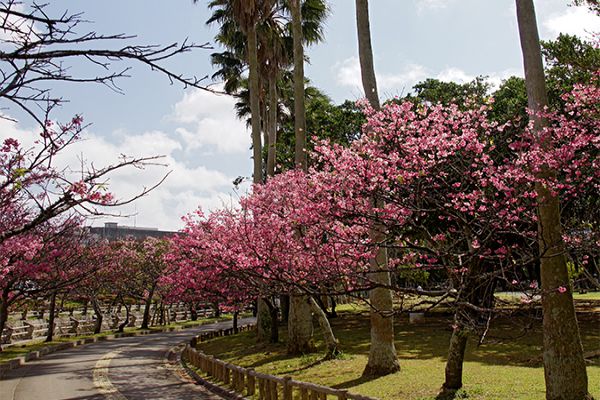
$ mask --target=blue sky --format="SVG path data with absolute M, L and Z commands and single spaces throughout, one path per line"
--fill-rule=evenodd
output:
M 71 163 L 82 157 L 99 165 L 114 162 L 121 153 L 131 155 L 164 155 L 168 166 L 119 173 L 111 181 L 112 190 L 122 198 L 137 192 L 145 185 L 150 185 L 168 171 L 172 171 L 166 182 L 153 193 L 120 211 L 125 214 L 137 213 L 136 217 L 118 219 L 121 224 L 177 229 L 182 226 L 179 217 L 200 206 L 209 209 L 235 201 L 231 183 L 235 177 L 251 175 L 250 139 L 243 123 L 235 119 L 232 99 L 171 85 L 165 77 L 140 65 L 116 64 L 115 68 L 131 66 L 131 77 L 118 82 L 125 94 L 117 94 L 102 86 L 58 85 L 53 89 L 69 101 L 58 114 L 63 118 L 79 112 L 90 125 L 85 138 L 61 162 Z M 370 7 L 375 64 L 381 95 L 388 97 L 405 93 L 418 81 L 431 77 L 460 82 L 467 81 L 479 75 L 486 75 L 496 84 L 511 75 L 523 75 L 513 0 L 371 0 Z M 194 5 L 191 0 L 134 0 L 120 1 L 112 0 L 77 2 L 65 0 L 54 0 L 50 6 L 53 11 L 83 12 L 85 19 L 93 22 L 79 28 L 105 33 L 122 33 L 138 35 L 133 42 L 144 44 L 168 44 L 188 39 L 197 43 L 212 42 L 216 27 L 207 27 L 204 22 L 208 17 L 205 0 Z M 325 42 L 307 50 L 311 63 L 305 67 L 308 78 L 337 102 L 361 97 L 353 0 L 329 0 L 331 14 L 326 24 Z M 540 33 L 543 39 L 552 39 L 561 31 L 585 36 L 590 31 L 600 31 L 600 18 L 589 14 L 585 8 L 567 7 L 567 0 L 537 0 L 536 4 Z M 203 76 L 213 74 L 208 50 L 198 50 L 167 62 L 172 70 L 185 75 Z M 0 135 L 26 137 L 34 125 L 22 118 L 17 124 L 2 120 Z M 84 74 L 95 71 L 80 63 L 73 63 L 73 71 Z M 8 109 L 5 113 L 16 116 L 16 111 Z

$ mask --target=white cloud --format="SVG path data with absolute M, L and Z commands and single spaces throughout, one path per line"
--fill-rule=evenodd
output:
M 426 68 L 417 64 L 406 64 L 398 73 L 388 74 L 377 73 L 377 81 L 380 91 L 385 91 L 391 89 L 397 89 L 410 88 L 418 81 L 426 78 L 428 75 Z M 336 76 L 336 80 L 339 85 L 344 86 L 351 87 L 362 91 L 362 84 L 360 67 L 360 63 L 358 57 L 351 57 L 334 65 L 333 69 L 337 71 Z
M 476 75 L 472 75 L 457 67 L 447 67 L 438 72 L 419 64 L 409 63 L 401 67 L 397 73 L 377 73 L 377 80 L 379 91 L 383 93 L 400 91 L 401 92 L 406 92 L 412 89 L 415 84 L 428 78 L 434 78 L 448 82 L 466 83 L 475 79 Z M 340 85 L 354 88 L 362 91 L 362 85 L 360 73 L 360 65 L 358 57 L 352 57 L 336 64 L 333 68 L 337 68 L 336 82 Z M 493 88 L 497 88 L 503 80 L 513 75 L 522 75 L 522 73 L 513 69 L 508 69 L 500 72 L 495 72 L 481 73 L 480 75 L 488 76 L 488 81 Z
M 69 167 L 72 175 L 76 180 L 83 160 L 84 165 L 100 168 L 117 163 L 122 155 L 141 157 L 160 155 L 165 156 L 158 161 L 161 165 L 148 166 L 141 169 L 130 167 L 117 170 L 109 175 L 108 188 L 118 199 L 127 199 L 156 184 L 169 172 L 167 179 L 158 187 L 132 204 L 117 208 L 106 209 L 110 214 L 132 215 L 137 213 L 136 217 L 116 219 L 112 217 L 101 218 L 99 222 L 111 220 L 130 225 L 136 221 L 144 225 L 164 229 L 176 230 L 182 227 L 181 217 L 199 207 L 209 210 L 231 203 L 232 178 L 220 171 L 208 168 L 202 165 L 193 167 L 175 158 L 174 153 L 182 149 L 182 144 L 162 131 L 153 131 L 136 134 L 126 134 L 121 132 L 111 141 L 90 131 L 86 131 L 82 133 L 82 140 L 68 147 L 65 152 L 54 160 L 57 167 Z M 34 131 L 20 129 L 18 124 L 11 120 L 0 119 L 0 143 L 7 137 L 16 138 L 27 147 L 31 146 L 36 138 Z
M 465 83 L 473 80 L 476 77 L 466 73 L 466 72 L 458 68 L 454 67 L 450 67 L 443 70 L 437 74 L 436 78 L 442 81 L 448 82 Z
M 443 9 L 448 7 L 449 3 L 453 2 L 453 0 L 415 0 L 417 11 L 420 13 L 427 10 L 436 10 Z
M 237 119 L 235 114 L 234 107 L 236 100 L 232 97 L 224 95 L 219 95 L 200 90 L 193 90 L 185 93 L 183 99 L 175 104 L 173 114 L 169 117 L 177 123 L 185 125 L 175 130 L 185 144 L 186 151 L 201 149 L 208 151 L 215 151 L 221 154 L 245 153 L 250 145 L 250 135 L 244 121 Z
M 559 33 L 565 33 L 575 35 L 582 37 L 590 37 L 591 34 L 600 32 L 600 18 L 585 7 L 571 7 L 566 10 L 566 12 L 554 13 L 545 18 L 542 24 L 545 29 L 555 38 Z

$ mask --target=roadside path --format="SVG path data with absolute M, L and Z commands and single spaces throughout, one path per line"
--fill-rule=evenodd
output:
M 167 400 L 185 400 L 189 399 L 208 400 L 221 398 L 194 382 L 185 379 L 167 361 L 167 354 L 170 349 L 202 331 L 231 327 L 231 320 L 179 331 L 124 338 L 100 342 L 50 354 L 39 360 L 31 362 L 24 366 L 7 372 L 0 382 L 0 400 L 142 400 L 162 399 Z M 240 324 L 252 323 L 253 319 L 240 319 Z

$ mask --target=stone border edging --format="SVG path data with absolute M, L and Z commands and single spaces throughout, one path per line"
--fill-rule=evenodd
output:
M 56 352 L 94 343 L 126 337 L 146 336 L 152 334 L 179 331 L 198 327 L 204 325 L 221 322 L 217 320 L 209 322 L 192 325 L 177 327 L 172 327 L 148 330 L 144 330 L 131 332 L 116 333 L 95 337 L 80 339 L 63 343 L 43 347 L 39 350 L 29 352 L 22 356 L 17 357 L 0 363 L 0 378 L 1 380 L 8 371 L 24 366 L 27 362 L 37 360 L 48 354 L 52 354 Z

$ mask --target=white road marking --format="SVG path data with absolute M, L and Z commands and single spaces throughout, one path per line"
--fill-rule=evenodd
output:
M 108 368 L 112 359 L 119 355 L 122 351 L 114 351 L 106 354 L 96 362 L 93 371 L 93 382 L 98 391 L 102 394 L 109 400 L 128 400 L 125 396 L 119 392 L 117 388 L 112 383 L 109 378 L 109 370 Z

